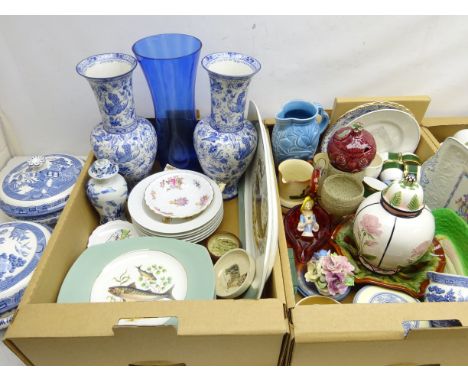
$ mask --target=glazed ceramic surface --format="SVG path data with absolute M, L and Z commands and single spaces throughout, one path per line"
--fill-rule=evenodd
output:
M 468 145 L 468 129 L 462 129 L 453 135 L 453 138 L 457 139 L 458 141 L 466 146 Z
M 193 138 L 195 150 L 204 173 L 218 182 L 226 184 L 223 194 L 223 199 L 229 199 L 237 196 L 237 183 L 248 167 L 254 156 L 258 138 L 256 129 L 249 120 L 244 118 L 247 91 L 251 79 L 260 69 L 260 63 L 254 58 L 237 53 L 229 52 L 225 53 L 214 53 L 203 58 L 202 65 L 208 72 L 210 78 L 211 96 L 211 116 L 200 120 L 195 129 Z
M 145 190 L 145 201 L 147 206 L 153 211 L 163 216 L 177 218 L 184 218 L 191 217 L 200 213 L 208 207 L 212 201 L 214 193 L 210 182 L 204 177 L 193 173 L 175 170 L 172 171 L 160 173 Z
M 16 308 L 47 244 L 50 237 L 50 231 L 45 227 L 35 223 L 23 221 L 12 222 L 0 224 L 0 314 Z
M 88 171 L 90 178 L 87 183 L 86 190 L 87 196 L 91 203 L 98 212 L 101 218 L 101 224 L 114 220 L 125 220 L 125 204 L 128 194 L 128 188 L 125 180 L 118 172 L 119 166 L 107 159 L 99 159 L 92 164 Z
M 430 280 L 430 283 L 425 292 L 425 301 L 430 302 L 468 302 L 468 277 L 434 272 L 428 272 L 428 276 Z M 441 327 L 460 326 L 460 323 L 456 320 L 442 320 L 438 321 L 431 321 L 432 325 L 436 327 Z
M 9 216 L 22 219 L 47 219 L 53 214 L 60 213 L 65 205 L 82 168 L 82 161 L 74 156 L 62 154 L 52 154 L 32 157 L 29 161 L 21 163 L 12 170 L 4 177 L 0 191 L 0 208 Z
M 384 304 L 389 303 L 419 303 L 419 301 L 412 297 L 404 293 L 383 288 L 375 286 L 365 286 L 357 292 L 352 303 Z M 406 336 L 410 330 L 420 328 L 426 328 L 431 327 L 427 321 L 404 321 L 402 324 Z
M 251 256 L 243 249 L 237 248 L 229 251 L 220 258 L 215 264 L 214 269 L 216 280 L 216 296 L 223 298 L 235 298 L 240 296 L 248 289 L 254 278 L 255 272 L 255 262 Z
M 99 226 L 93 231 L 88 240 L 88 247 L 94 245 L 100 244 L 113 241 L 118 241 L 140 236 L 133 225 L 127 221 L 119 220 L 115 220 Z
M 266 282 L 272 271 L 278 250 L 278 217 L 279 213 L 277 199 L 278 198 L 275 175 L 274 163 L 269 142 L 269 137 L 265 127 L 262 122 L 262 118 L 255 104 L 250 101 L 249 110 L 249 119 L 255 122 L 259 138 L 259 144 L 254 159 L 245 176 L 243 199 L 238 202 L 243 208 L 244 214 L 245 239 L 243 239 L 245 250 L 255 259 L 255 277 L 249 289 L 243 294 L 242 298 L 252 298 L 257 299 L 261 297 Z
M 209 252 L 216 260 L 227 252 L 233 249 L 241 247 L 241 243 L 239 239 L 234 234 L 227 232 L 218 232 L 213 235 L 209 238 L 206 246 Z
M 327 151 L 330 162 L 334 167 L 342 171 L 347 172 L 354 173 L 362 171 L 372 162 L 376 154 L 376 144 L 372 134 L 362 129 L 364 125 L 360 123 L 354 123 L 349 126 L 338 130 L 333 135 L 330 140 L 327 147 Z
M 278 167 L 278 185 L 280 198 L 288 202 L 295 202 L 296 205 L 301 203 L 310 191 L 310 184 L 314 168 L 309 162 L 298 159 L 289 159 L 282 162 Z
M 358 118 L 364 115 L 374 111 L 381 110 L 400 110 L 412 115 L 411 111 L 402 105 L 392 102 L 371 102 L 356 107 L 343 114 L 336 122 L 333 126 L 329 127 L 325 132 L 322 139 L 321 148 L 321 152 L 326 152 L 329 141 L 333 134 L 338 130 L 344 127 L 349 125 Z
M 369 166 L 365 168 L 364 172 L 364 176 L 368 177 L 377 178 L 378 178 L 382 169 L 383 164 L 383 160 L 379 153 L 376 153 L 375 157 L 369 165 Z
M 289 102 L 283 106 L 282 110 L 277 115 L 275 124 L 272 135 L 272 145 L 275 161 L 278 165 L 283 161 L 289 159 L 296 159 L 311 160 L 316 152 L 320 136 L 328 125 L 329 117 L 320 104 L 298 100 Z M 320 116 L 320 122 L 317 121 Z
M 16 309 L 13 309 L 13 310 L 5 312 L 1 314 L 0 315 L 0 330 L 6 329 L 10 324 L 13 320 Z
M 209 254 L 204 247 L 183 241 L 165 238 L 134 238 L 126 240 L 111 242 L 90 247 L 81 254 L 70 269 L 61 287 L 57 303 L 71 303 L 90 302 L 91 298 L 110 300 L 114 297 L 118 297 L 118 301 L 122 301 L 126 296 L 130 296 L 126 301 L 156 301 L 164 299 L 171 299 L 169 289 L 173 287 L 171 296 L 176 299 L 195 300 L 209 300 L 214 298 L 215 288 L 215 281 L 213 267 Z M 114 281 L 116 287 L 129 287 L 122 295 L 123 290 L 116 289 L 109 293 L 109 289 Z M 134 289 L 146 291 L 140 292 Z
M 358 245 L 361 262 L 375 272 L 392 274 L 397 272 L 403 267 L 411 265 L 422 257 L 432 242 L 434 236 L 435 226 L 434 219 L 429 209 L 424 206 L 422 187 L 415 182 L 404 180 L 399 182 L 395 181 L 380 193 L 372 194 L 363 201 L 357 210 L 354 223 L 354 236 Z
M 148 175 L 153 166 L 157 149 L 157 140 L 155 131 L 150 122 L 145 119 L 136 116 L 133 94 L 132 81 L 132 74 L 137 64 L 136 59 L 132 56 L 120 53 L 107 53 L 88 57 L 77 65 L 77 73 L 87 79 L 95 95 L 103 121 L 93 129 L 91 136 L 91 143 L 95 156 L 99 159 L 107 158 L 118 164 L 120 173 L 131 183 L 135 183 Z
M 353 233 L 353 216 L 345 218 L 335 229 L 332 235 L 332 245 L 335 252 L 347 257 L 354 267 L 355 281 L 356 284 L 370 284 L 404 292 L 416 298 L 422 297 L 429 282 L 427 273 L 431 271 L 441 272 L 444 271 L 446 264 L 446 254 L 444 249 L 436 238 L 432 239 L 432 244 L 421 258 L 416 262 L 402 269 L 398 273 L 392 274 L 379 274 L 374 272 L 363 265 L 359 260 L 359 253 Z
M 157 173 L 146 178 L 136 185 L 130 193 L 128 201 L 128 211 L 136 228 L 144 234 L 150 236 L 165 236 L 190 241 L 200 241 L 208 237 L 214 232 L 221 222 L 223 217 L 223 200 L 221 192 L 219 188 L 215 182 L 206 176 L 187 170 L 179 170 L 204 177 L 210 184 L 214 193 L 213 200 L 206 209 L 199 214 L 191 218 L 182 219 L 174 218 L 166 218 L 149 209 L 144 200 L 146 188 L 158 177 L 163 173 Z M 176 170 L 172 170 L 167 172 L 169 174 Z
M 468 223 L 468 147 L 462 144 L 454 138 L 448 137 L 440 147 L 436 154 L 423 163 L 422 168 L 421 184 L 424 190 L 426 203 L 431 209 L 440 208 L 450 208 Z

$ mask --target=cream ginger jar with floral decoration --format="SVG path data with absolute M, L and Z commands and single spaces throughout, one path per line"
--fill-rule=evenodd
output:
M 359 258 L 362 264 L 374 272 L 384 274 L 393 274 L 403 268 L 416 262 L 425 254 L 432 242 L 435 231 L 434 217 L 428 207 L 424 204 L 422 187 L 416 181 L 414 175 L 409 175 L 402 180 L 393 182 L 381 192 L 372 194 L 363 201 L 356 212 L 354 223 L 354 236 L 359 252 Z

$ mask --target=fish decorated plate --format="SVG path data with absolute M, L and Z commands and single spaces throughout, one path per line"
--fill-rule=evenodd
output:
M 341 255 L 346 256 L 351 263 L 355 268 L 355 284 L 370 284 L 404 292 L 415 298 L 420 298 L 424 296 L 424 292 L 429 283 L 427 272 L 431 271 L 438 272 L 443 272 L 446 262 L 444 250 L 436 238 L 433 239 L 433 243 L 422 257 L 415 263 L 405 268 L 401 269 L 398 273 L 391 275 L 383 275 L 375 273 L 369 270 L 361 264 L 357 257 L 357 248 L 354 240 L 353 231 L 353 215 L 346 218 L 343 222 L 336 227 L 332 235 L 332 242 L 337 253 Z
M 85 250 L 78 258 L 70 269 L 61 287 L 57 301 L 59 303 L 102 302 L 135 302 L 142 301 L 151 302 L 167 300 L 209 300 L 214 298 L 215 292 L 215 277 L 211 259 L 206 249 L 199 245 L 173 239 L 149 237 L 139 237 L 92 246 Z
M 214 192 L 210 182 L 203 177 L 193 172 L 181 170 L 173 170 L 169 172 L 163 172 L 152 181 L 145 190 L 145 200 L 146 204 L 151 210 L 160 215 L 173 218 L 185 218 L 197 215 L 206 209 L 210 204 L 213 199 Z

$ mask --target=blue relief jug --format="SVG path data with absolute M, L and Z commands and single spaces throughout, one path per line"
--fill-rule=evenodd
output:
M 272 145 L 275 161 L 277 165 L 287 159 L 296 159 L 311 160 L 316 152 L 320 136 L 328 125 L 329 117 L 320 104 L 298 100 L 287 102 L 276 116 L 276 121 L 272 135 Z M 319 116 L 321 117 L 320 122 L 317 121 Z

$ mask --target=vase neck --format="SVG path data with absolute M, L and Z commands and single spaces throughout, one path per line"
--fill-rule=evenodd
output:
M 122 133 L 130 131 L 134 129 L 136 125 L 137 118 L 136 118 L 132 84 L 132 72 L 119 77 L 98 79 L 88 79 L 97 100 L 102 119 L 103 128 L 107 131 L 113 133 Z
M 250 78 L 238 78 L 234 79 L 224 78 L 214 75 L 210 75 L 211 99 L 211 121 L 212 127 L 221 131 L 230 132 L 234 132 L 243 127 L 247 91 L 250 82 Z

